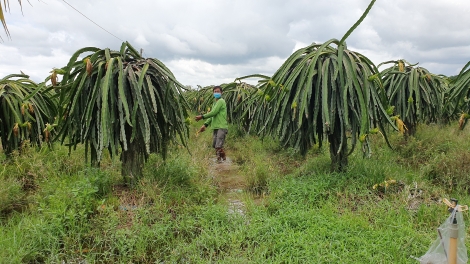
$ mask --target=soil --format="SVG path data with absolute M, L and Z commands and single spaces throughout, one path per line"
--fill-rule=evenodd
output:
M 228 156 L 225 161 L 219 162 L 214 159 L 210 166 L 211 166 L 210 171 L 214 178 L 214 181 L 218 188 L 221 193 L 231 192 L 235 190 L 244 190 L 247 186 L 245 177 L 242 175 L 240 175 L 238 165 L 232 162 L 232 161 Z
M 213 178 L 214 183 L 219 191 L 219 195 L 218 199 L 219 203 L 226 204 L 228 214 L 236 214 L 244 216 L 246 211 L 246 202 L 249 201 L 259 205 L 263 204 L 263 196 L 257 196 L 247 191 L 247 186 L 246 177 L 240 173 L 239 166 L 228 157 L 225 161 L 219 162 L 214 158 L 210 163 L 209 173 Z M 121 212 L 121 216 L 123 219 L 122 229 L 132 224 L 134 217 L 134 209 L 135 209 L 145 204 L 145 201 L 136 194 L 134 190 L 130 189 L 125 185 L 115 185 L 112 192 L 119 197 L 119 205 L 117 209 Z
M 246 210 L 246 206 L 245 202 L 249 199 L 253 201 L 254 204 L 262 204 L 262 197 L 258 197 L 246 192 L 247 186 L 246 178 L 239 170 L 239 166 L 228 157 L 225 161 L 219 162 L 215 159 L 210 163 L 210 172 L 219 191 L 219 201 L 226 204 L 228 207 L 228 214 L 234 214 L 245 215 Z

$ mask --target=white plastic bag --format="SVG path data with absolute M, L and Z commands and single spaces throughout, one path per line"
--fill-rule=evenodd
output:
M 422 264 L 447 264 L 448 262 L 449 247 L 452 229 L 458 229 L 457 248 L 457 264 L 466 264 L 468 260 L 466 247 L 465 244 L 465 238 L 466 234 L 465 225 L 463 218 L 462 213 L 457 210 L 453 210 L 451 215 L 438 229 L 438 235 L 437 239 L 433 242 L 426 254 L 417 259 Z

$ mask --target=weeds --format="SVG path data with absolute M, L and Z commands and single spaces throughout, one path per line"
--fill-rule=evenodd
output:
M 469 151 L 468 132 L 458 131 L 451 127 L 420 126 L 415 137 L 405 141 L 398 135 L 391 135 L 390 139 L 395 150 L 388 149 L 381 138 L 372 138 L 372 158 L 364 159 L 360 153 L 354 152 L 349 158 L 349 170 L 344 173 L 330 173 L 330 159 L 326 150 L 315 148 L 303 158 L 290 149 L 283 149 L 272 139 L 228 132 L 227 152 L 246 181 L 246 209 L 243 214 L 230 214 L 226 205 L 216 198 L 219 194 L 209 168 L 213 157 L 210 133 L 202 133 L 197 139 L 193 134 L 189 144 L 190 155 L 187 150 L 175 147 L 171 149 L 166 161 L 153 154 L 144 168 L 144 177 L 134 189 L 124 186 L 121 179 L 119 162 L 105 157 L 100 170 L 86 167 L 79 152 L 73 152 L 69 157 L 67 147 L 54 146 L 54 150 L 25 148 L 3 164 L 0 170 L 0 255 L 1 263 L 200 263 L 308 263 L 313 261 L 317 263 L 411 263 L 410 255 L 419 256 L 425 253 L 436 235 L 434 230 L 449 216 L 439 199 L 446 196 L 460 198 L 460 204 L 469 204 L 468 191 Z M 250 199 L 251 193 L 259 195 L 263 201 L 256 203 Z
M 15 179 L 2 179 L 0 186 L 0 217 L 7 214 L 16 208 L 18 208 L 23 203 L 22 200 L 23 196 L 21 182 Z

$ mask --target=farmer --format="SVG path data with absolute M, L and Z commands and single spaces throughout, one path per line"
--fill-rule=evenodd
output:
M 216 151 L 217 161 L 226 160 L 226 156 L 223 147 L 226 135 L 228 133 L 227 112 L 226 103 L 222 97 L 222 88 L 219 86 L 213 86 L 213 94 L 215 101 L 210 112 L 206 114 L 196 116 L 194 120 L 198 121 L 202 119 L 205 119 L 204 125 L 199 129 L 199 132 L 204 132 L 209 125 L 212 127 L 213 133 L 213 140 L 212 145 Z

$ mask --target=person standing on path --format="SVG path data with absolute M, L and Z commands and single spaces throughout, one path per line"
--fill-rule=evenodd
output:
M 213 133 L 213 140 L 212 145 L 216 151 L 217 161 L 226 160 L 226 155 L 224 149 L 224 145 L 226 134 L 228 133 L 227 112 L 226 103 L 222 97 L 222 88 L 219 86 L 213 86 L 213 94 L 215 101 L 210 112 L 206 114 L 196 116 L 194 120 L 198 121 L 202 119 L 206 120 L 203 125 L 199 130 L 199 132 L 204 132 L 208 126 L 211 126 Z

